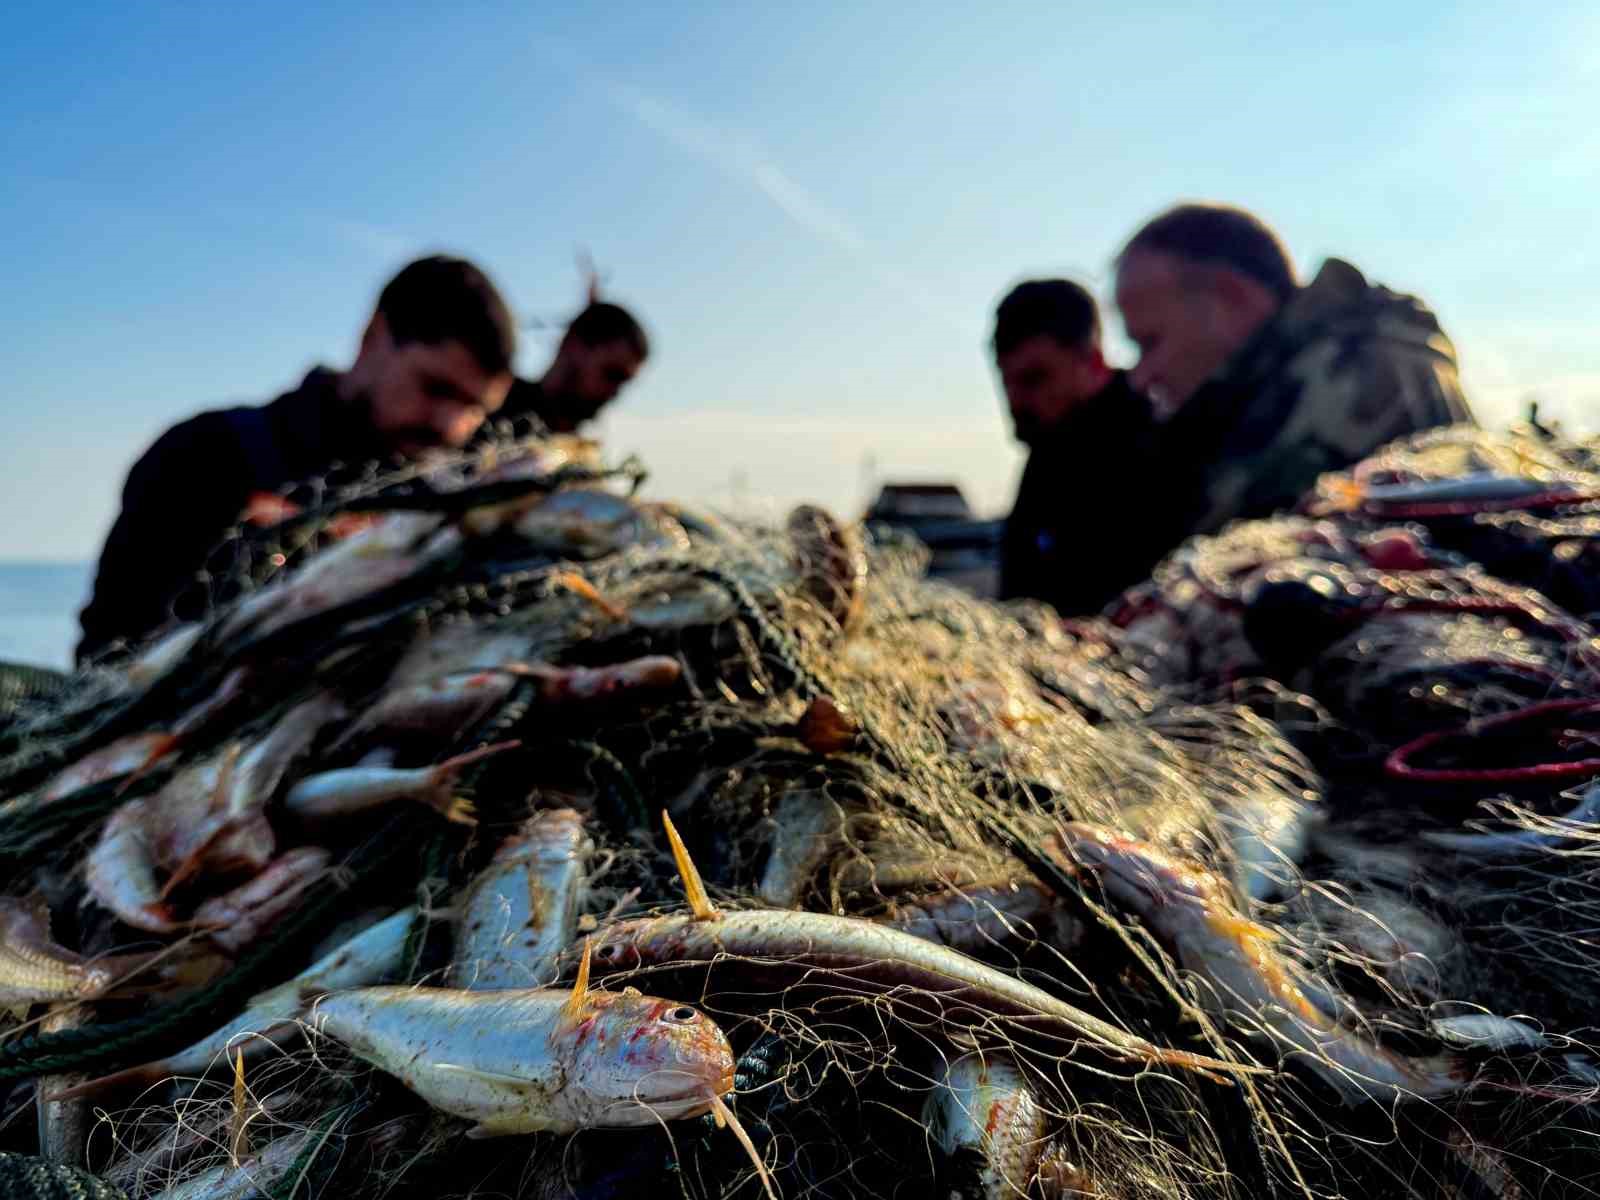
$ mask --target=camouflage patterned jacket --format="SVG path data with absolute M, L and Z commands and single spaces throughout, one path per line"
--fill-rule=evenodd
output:
M 1178 489 L 1184 535 L 1215 532 L 1232 519 L 1261 517 L 1292 506 L 1321 473 L 1347 467 L 1390 440 L 1429 427 L 1473 420 L 1458 380 L 1454 348 L 1430 312 L 1417 299 L 1368 284 L 1357 268 L 1330 258 L 1314 279 L 1168 421 L 1163 432 L 1163 472 Z

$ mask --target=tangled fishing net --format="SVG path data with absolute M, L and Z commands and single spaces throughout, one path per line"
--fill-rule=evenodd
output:
M 11 1195 L 427 1197 L 759 1196 L 1458 1197 L 1586 1196 L 1600 1188 L 1600 1060 L 1588 1045 L 1600 974 L 1600 707 L 1594 550 L 1600 526 L 1597 448 L 1531 431 L 1432 433 L 1323 481 L 1298 513 L 1186 544 L 1104 619 L 1067 621 L 1038 605 L 994 606 L 928 580 L 915 542 L 865 536 L 808 507 L 777 528 L 637 499 L 638 464 L 603 465 L 591 445 L 557 438 L 340 486 L 239 529 L 209 615 L 80 672 L 67 687 L 23 690 L 0 732 L 0 995 L 13 1007 L 0 1043 L 0 1177 Z

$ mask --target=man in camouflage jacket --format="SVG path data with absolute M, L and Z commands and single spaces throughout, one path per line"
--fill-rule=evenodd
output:
M 1349 466 L 1388 441 L 1427 428 L 1472 419 L 1458 380 L 1453 346 L 1422 302 L 1371 284 L 1350 264 L 1330 258 L 1309 285 L 1299 287 L 1278 237 L 1256 218 L 1235 208 L 1185 204 L 1155 219 L 1134 236 L 1118 260 L 1117 299 L 1128 334 L 1142 352 L 1130 380 L 1171 414 L 1162 433 L 1162 491 L 1171 491 L 1183 533 L 1214 533 L 1232 519 L 1260 517 L 1293 505 L 1321 473 Z

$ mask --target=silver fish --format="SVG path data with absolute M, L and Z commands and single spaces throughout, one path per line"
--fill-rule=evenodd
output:
M 1544 816 L 1519 807 L 1491 802 L 1488 806 L 1504 814 L 1508 827 L 1504 831 L 1480 833 L 1425 831 L 1418 834 L 1418 839 L 1432 847 L 1466 857 L 1487 859 L 1510 858 L 1541 853 L 1573 841 L 1600 841 L 1600 783 L 1586 787 L 1570 810 L 1558 816 Z
M 147 1085 L 176 1076 L 202 1076 L 218 1062 L 241 1051 L 247 1060 L 280 1044 L 301 1030 L 298 1020 L 308 999 L 325 992 L 377 984 L 396 975 L 404 968 L 404 948 L 418 910 L 414 906 L 396 912 L 323 957 L 286 982 L 254 997 L 243 1012 L 185 1049 L 166 1058 L 87 1081 L 56 1093 L 61 1099 L 128 1085 Z
M 437 1109 L 476 1122 L 468 1136 L 485 1137 L 534 1132 L 639 1126 L 699 1115 L 733 1086 L 734 1059 L 725 1037 L 715 1024 L 692 1008 L 632 991 L 579 993 L 552 989 L 523 989 L 477 992 L 432 988 L 377 987 L 335 993 L 317 1000 L 309 1018 L 314 1029 L 344 1044 L 359 1057 L 389 1073 Z
M 763 901 L 775 907 L 787 908 L 797 904 L 804 889 L 818 870 L 844 843 L 847 831 L 847 814 L 838 803 L 817 790 L 796 788 L 786 791 L 775 808 L 771 820 L 774 827 L 769 840 L 771 849 L 757 892 Z
M 945 1193 L 982 1200 L 1008 1200 L 1026 1195 L 1044 1146 L 1047 1129 L 1047 1114 L 1013 1058 L 1003 1053 L 973 1054 L 949 1062 L 924 1106 L 923 1121 L 945 1161 L 942 1172 Z
M 454 985 L 471 991 L 542 986 L 554 981 L 556 960 L 575 936 L 592 845 L 583 827 L 583 817 L 573 809 L 538 812 L 498 848 L 489 866 L 474 880 L 462 904 L 451 979 Z
M 238 1163 L 218 1165 L 195 1177 L 159 1193 L 153 1200 L 265 1200 L 287 1176 L 305 1152 L 327 1136 L 316 1130 L 306 1130 L 275 1139 L 262 1150 Z

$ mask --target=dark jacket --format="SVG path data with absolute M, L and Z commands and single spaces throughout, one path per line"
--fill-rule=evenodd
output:
M 1292 506 L 1324 472 L 1346 468 L 1393 439 L 1434 426 L 1473 420 L 1458 379 L 1454 348 L 1431 313 L 1419 300 L 1372 285 L 1350 264 L 1330 258 L 1312 282 L 1301 290 L 1209 381 L 1169 420 L 1163 431 L 1163 478 L 1170 480 L 1184 535 L 1215 532 L 1232 519 L 1263 517 Z
M 220 566 L 213 552 L 238 524 L 251 497 L 258 492 L 277 492 L 291 484 L 327 475 L 341 464 L 359 464 L 379 456 L 367 418 L 338 397 L 336 374 L 320 367 L 310 372 L 298 388 L 265 405 L 204 412 L 169 428 L 130 469 L 122 496 L 122 507 L 102 550 L 91 599 L 79 616 L 84 633 L 76 651 L 80 660 L 119 638 L 140 638 L 175 617 L 186 621 L 204 614 L 212 595 L 207 565 Z
M 1148 400 L 1130 387 L 1124 372 L 1115 373 L 1111 382 L 1032 448 L 1002 540 L 1000 598 L 1033 598 L 1049 603 L 1065 616 L 1096 613 L 1126 588 L 1144 579 L 1171 545 L 1171 537 L 1152 498 L 1158 490 L 1151 478 L 1155 429 Z

